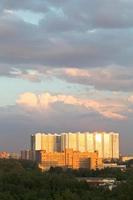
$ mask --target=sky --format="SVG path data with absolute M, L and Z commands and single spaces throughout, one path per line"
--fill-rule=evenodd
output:
M 0 151 L 17 151 L 30 147 L 30 135 L 36 132 L 54 132 L 58 133 L 72 131 L 91 131 L 112 131 L 120 133 L 120 148 L 122 154 L 133 154 L 133 147 L 132 143 L 133 139 L 133 43 L 133 0 L 127 0 L 50 0 L 25 0 L 21 1 L 15 0 L 0 0 L 0 83 L 1 87 L 0 92 Z

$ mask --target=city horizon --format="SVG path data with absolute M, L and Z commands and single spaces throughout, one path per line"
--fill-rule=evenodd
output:
M 87 132 L 73 132 L 75 133 L 70 132 L 66 132 L 66 133 L 57 134 L 45 133 L 37 133 L 33 135 L 31 135 L 31 152 L 32 150 L 35 154 L 35 151 L 40 150 L 44 150 L 47 152 L 62 152 L 66 150 L 64 149 L 73 149 L 73 151 L 86 152 L 93 152 L 97 151 L 98 153 L 98 157 L 104 159 L 119 159 L 120 154 L 119 151 L 119 133 L 111 132 L 91 132 L 93 133 Z
M 106 131 L 104 130 L 86 131 L 88 130 L 84 131 L 69 131 L 71 130 L 67 131 L 57 132 L 52 131 L 54 132 L 46 131 L 48 132 L 44 131 L 46 132 L 43 131 L 33 132 L 28 135 L 28 142 L 27 142 L 25 146 L 25 144 L 21 146 L 21 149 L 20 146 L 17 148 L 18 149 L 10 147 L 6 148 L 0 148 L 0 152 L 8 152 L 13 153 L 13 152 L 17 153 L 20 152 L 20 151 L 25 149 L 26 151 L 26 149 L 29 150 L 31 149 L 31 141 L 30 137 L 35 135 L 38 134 L 54 135 L 62 136 L 60 135 L 65 134 L 79 134 L 77 133 L 83 134 L 87 133 L 91 134 L 100 133 L 108 133 L 106 134 L 114 133 L 119 135 L 120 136 L 119 143 L 119 147 L 120 155 L 133 155 L 133 152 L 126 152 L 122 151 L 121 142 L 121 134 L 113 130 Z

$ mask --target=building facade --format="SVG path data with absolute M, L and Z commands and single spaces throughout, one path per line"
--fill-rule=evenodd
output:
M 30 150 L 21 150 L 20 155 L 20 159 L 23 160 L 32 160 L 32 151 Z
M 73 133 L 69 132 L 69 133 L 56 134 L 36 133 L 37 134 L 31 136 L 31 151 L 32 149 L 34 155 L 33 156 L 35 160 L 35 151 L 44 150 L 47 152 L 62 152 L 66 150 L 64 149 L 73 149 L 74 151 L 85 152 L 92 152 L 97 151 L 99 156 L 99 158 L 106 159 L 118 159 L 119 157 L 119 134 L 117 133 L 112 132 L 108 133 L 104 132 L 96 132 L 92 133 L 88 132 L 81 133 L 79 132 Z
M 91 169 L 95 170 L 103 167 L 102 158 L 101 160 L 98 156 L 98 152 L 83 152 L 75 151 L 72 149 L 66 149 L 65 151 L 61 152 L 47 152 L 43 150 L 41 151 L 36 151 L 36 159 L 39 164 L 39 166 L 44 172 L 44 170 L 48 170 L 51 167 L 58 167 L 67 168 L 78 169 L 80 168 Z
M 61 139 L 60 135 L 56 134 L 47 133 L 49 134 L 43 133 L 35 133 L 37 134 L 33 134 L 31 137 L 31 148 L 33 160 L 35 160 L 35 151 L 42 150 L 47 150 L 45 151 L 49 152 L 61 151 Z

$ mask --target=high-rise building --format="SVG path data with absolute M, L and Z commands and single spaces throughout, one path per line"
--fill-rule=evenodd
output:
M 94 150 L 98 151 L 99 153 L 99 157 L 106 159 L 118 159 L 119 157 L 119 134 L 117 133 L 112 132 L 108 133 L 104 132 L 95 132 L 94 135 Z
M 77 150 L 77 134 L 69 132 L 70 133 L 62 133 L 60 137 L 61 137 L 61 145 L 60 143 L 61 147 L 61 151 L 64 151 L 66 149 L 71 149 L 72 147 L 73 150 Z
M 30 150 L 22 150 L 20 153 L 20 159 L 23 160 L 32 160 L 32 151 Z
M 111 133 L 112 139 L 112 158 L 119 158 L 119 134 L 117 133 Z
M 78 132 L 74 133 L 70 132 L 69 133 L 55 134 L 47 133 L 49 134 L 43 133 L 35 133 L 37 134 L 31 136 L 31 149 L 33 153 L 35 159 L 35 151 L 41 150 L 45 150 L 47 152 L 61 152 L 66 150 L 64 149 L 72 149 L 75 151 L 84 152 L 89 151 L 87 152 L 92 152 L 97 151 L 99 156 L 99 158 L 108 159 L 118 159 L 119 157 L 119 134 L 117 133 L 112 132 L 108 133 L 104 132 L 97 132 L 91 133 L 87 132 L 83 133 Z
M 86 151 L 93 152 L 95 151 L 94 144 L 94 134 L 92 134 L 88 132 L 86 132 L 85 135 L 85 139 Z
M 38 150 L 42 150 L 43 149 L 42 144 L 42 138 L 43 134 L 41 133 L 37 133 L 33 135 L 31 135 L 31 150 L 36 150 L 34 151 Z
M 81 152 L 85 152 L 86 150 L 85 136 L 85 134 L 83 133 L 78 132 L 77 135 L 77 150 Z
M 112 151 L 112 138 L 111 140 L 112 135 L 105 132 L 103 134 L 103 157 L 106 158 L 113 158 Z M 118 158 L 117 156 L 116 158 Z
M 33 160 L 35 160 L 35 151 L 42 150 L 46 150 L 48 152 L 53 152 L 57 151 L 57 152 L 61 150 L 60 143 L 61 145 L 61 143 L 60 139 L 61 141 L 60 135 L 56 134 L 47 133 L 49 134 L 43 133 L 37 133 L 31 136 L 31 150 L 33 153 Z
M 94 150 L 98 151 L 100 159 L 101 158 L 103 158 L 103 135 L 101 133 L 97 132 L 95 132 L 94 135 Z

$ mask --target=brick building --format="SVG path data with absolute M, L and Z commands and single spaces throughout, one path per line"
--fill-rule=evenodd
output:
M 101 160 L 98 156 L 98 152 L 83 152 L 75 151 L 72 149 L 66 149 L 65 151 L 61 152 L 47 152 L 44 150 L 42 150 L 36 151 L 36 160 L 39 164 L 39 167 L 43 170 L 47 170 L 51 167 L 59 167 L 76 169 L 83 168 L 89 169 L 93 169 L 102 168 L 102 158 Z

